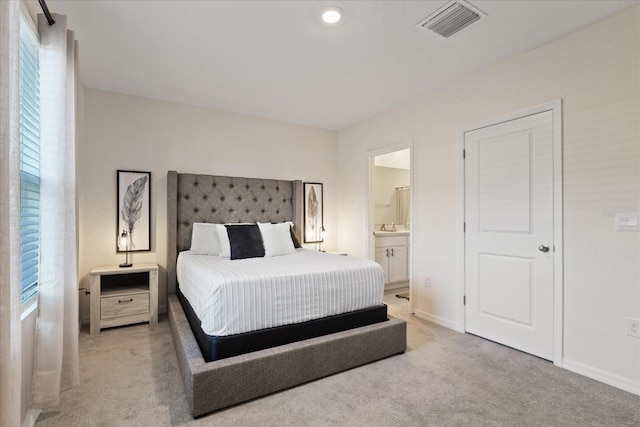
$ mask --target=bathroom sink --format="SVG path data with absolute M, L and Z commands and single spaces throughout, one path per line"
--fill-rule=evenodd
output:
M 391 235 L 408 235 L 410 232 L 410 230 L 399 230 L 395 231 L 373 231 L 374 235 L 384 236 Z

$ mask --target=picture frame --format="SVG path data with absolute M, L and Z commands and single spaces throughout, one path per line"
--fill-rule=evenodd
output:
M 304 228 L 304 243 L 318 243 L 323 241 L 323 183 L 317 183 L 303 182 Z
M 124 229 L 128 232 L 129 240 L 128 248 L 121 248 L 116 238 L 116 253 L 151 251 L 151 172 L 145 172 L 129 170 L 117 170 L 117 196 L 116 229 L 118 237 Z

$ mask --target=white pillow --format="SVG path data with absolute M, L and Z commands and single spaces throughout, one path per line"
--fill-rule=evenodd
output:
M 282 223 L 273 224 L 267 223 L 258 223 L 262 236 L 266 257 L 270 257 L 291 254 L 296 252 L 291 236 L 290 225 L 287 221 Z
M 195 254 L 208 255 L 213 255 L 217 256 L 220 254 L 221 248 L 220 242 L 216 226 L 216 224 L 204 223 L 194 223 L 193 225 L 190 251 Z
M 230 258 L 231 254 L 230 243 L 228 235 L 227 230 L 224 224 L 216 224 L 216 228 L 220 246 L 221 249 L 218 256 L 225 258 Z

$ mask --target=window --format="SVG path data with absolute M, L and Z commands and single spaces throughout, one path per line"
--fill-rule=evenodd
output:
M 21 21 L 20 40 L 20 153 L 21 193 L 21 297 L 22 304 L 37 293 L 39 262 L 40 230 L 40 150 L 39 53 L 38 42 L 23 17 Z

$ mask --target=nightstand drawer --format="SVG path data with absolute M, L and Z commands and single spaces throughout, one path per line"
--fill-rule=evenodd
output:
M 101 298 L 101 318 L 104 319 L 131 315 L 149 313 L 150 309 L 150 301 L 149 292 L 144 293 L 128 294 Z

